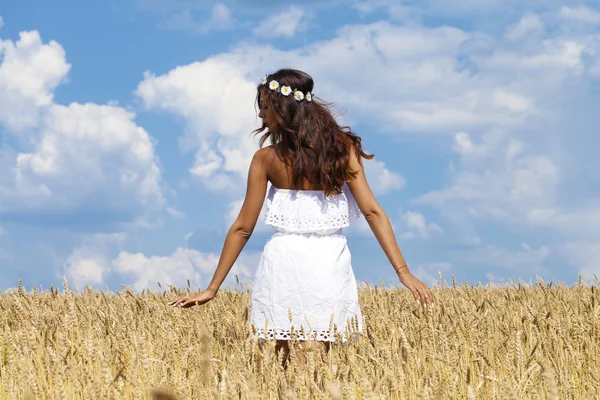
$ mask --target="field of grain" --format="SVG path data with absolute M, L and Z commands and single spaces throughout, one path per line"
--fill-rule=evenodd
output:
M 572 286 L 540 281 L 533 285 L 512 284 L 501 287 L 475 286 L 440 281 L 433 289 L 438 301 L 433 307 L 424 307 L 416 303 L 405 289 L 362 285 L 359 294 L 364 316 L 364 334 L 356 344 L 334 345 L 328 353 L 309 352 L 305 363 L 292 363 L 285 370 L 275 357 L 274 344 L 260 344 L 249 335 L 249 289 L 222 291 L 208 305 L 186 309 L 174 309 L 166 305 L 176 294 L 190 289 L 165 288 L 162 292 L 145 291 L 137 295 L 125 286 L 118 292 L 72 291 L 66 281 L 63 288 L 44 291 L 19 289 L 0 295 L 0 399 L 210 399 L 214 398 L 267 399 L 380 399 L 447 398 L 468 399 L 600 399 L 600 296 L 597 277 L 594 282 L 582 281 Z

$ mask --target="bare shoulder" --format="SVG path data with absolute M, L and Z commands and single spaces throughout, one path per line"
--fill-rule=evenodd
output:
M 354 147 L 351 147 L 349 157 L 349 161 L 348 166 L 352 171 L 356 171 L 360 173 L 363 171 L 363 166 L 360 154 L 357 153 Z
M 257 150 L 254 155 L 253 160 L 260 161 L 267 161 L 272 160 L 275 155 L 274 149 L 270 146 L 266 146 Z
M 360 154 L 357 153 L 354 148 L 351 148 L 349 158 L 348 167 L 351 171 L 356 172 L 356 177 L 353 179 L 348 181 L 347 183 L 352 192 L 358 191 L 363 188 L 366 183 L 366 177 L 364 173 L 364 169 Z
M 275 154 L 271 147 L 264 147 L 257 150 L 254 154 L 252 160 L 252 164 L 257 165 L 265 166 L 269 165 L 272 161 Z

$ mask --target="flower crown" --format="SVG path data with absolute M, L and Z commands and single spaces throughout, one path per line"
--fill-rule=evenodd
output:
M 276 92 L 283 94 L 284 96 L 288 96 L 293 93 L 293 97 L 298 101 L 306 100 L 308 102 L 312 102 L 312 94 L 309 92 L 306 93 L 306 95 L 298 89 L 293 89 L 288 86 L 280 86 L 279 82 L 275 80 L 271 80 L 268 84 L 269 89 Z M 267 85 L 267 77 L 266 75 L 262 82 L 262 85 Z

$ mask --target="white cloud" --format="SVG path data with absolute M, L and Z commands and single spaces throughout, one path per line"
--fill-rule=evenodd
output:
M 407 211 L 401 216 L 407 231 L 402 234 L 401 237 L 406 239 L 423 238 L 429 238 L 432 233 L 442 233 L 443 231 L 439 225 L 432 223 L 427 223 L 425 216 L 420 213 L 413 211 Z
M 531 209 L 544 207 L 553 203 L 555 197 L 560 174 L 556 164 L 550 157 L 525 152 L 522 143 L 502 132 L 489 132 L 483 135 L 481 144 L 475 146 L 467 132 L 461 132 L 455 135 L 453 149 L 460 154 L 458 167 L 454 167 L 449 184 L 446 188 L 429 192 L 415 199 L 415 204 L 426 204 L 440 208 L 448 212 L 458 212 L 472 219 L 490 219 L 507 223 L 517 223 L 527 216 Z
M 405 178 L 401 175 L 386 168 L 385 163 L 375 159 L 370 160 L 363 160 L 365 175 L 369 181 L 369 185 L 376 195 L 383 195 L 395 190 L 401 189 L 405 186 L 406 182 Z
M 253 31 L 255 35 L 268 38 L 281 37 L 291 38 L 297 33 L 305 27 L 306 23 L 305 19 L 306 15 L 304 11 L 300 7 L 292 6 L 286 10 L 268 17 L 259 24 Z
M 65 51 L 55 40 L 43 45 L 38 31 L 20 32 L 18 41 L 0 40 L 0 124 L 4 124 L 9 130 L 18 130 L 35 127 L 38 122 L 38 117 L 43 107 L 52 104 L 54 89 L 65 80 L 70 67 L 65 58 Z
M 500 48 L 494 51 L 492 55 L 478 60 L 478 64 L 482 67 L 490 70 L 499 72 L 520 71 L 520 73 L 534 78 L 533 74 L 539 74 L 531 83 L 547 83 L 547 89 L 553 89 L 563 84 L 564 78 L 575 75 L 580 75 L 583 71 L 582 57 L 585 43 L 577 41 L 558 38 L 556 39 L 545 39 L 538 44 L 539 50 L 529 52 L 524 49 L 516 49 Z
M 243 70 L 233 63 L 218 58 L 195 63 L 177 68 L 162 76 L 146 73 L 145 78 L 138 86 L 136 93 L 142 100 L 147 110 L 165 110 L 186 120 L 186 133 L 179 141 L 183 151 L 196 150 L 194 165 L 190 169 L 191 173 L 201 179 L 209 189 L 239 192 L 242 177 L 246 177 L 251 157 L 258 148 L 258 140 L 249 136 L 249 132 L 259 124 L 253 106 L 256 91 L 255 85 L 246 79 Z
M 220 253 L 202 252 L 186 247 L 192 234 L 185 235 L 185 247 L 179 247 L 171 255 L 146 255 L 141 252 L 128 252 L 123 249 L 126 245 L 127 234 L 123 233 L 114 234 L 97 234 L 85 236 L 82 245 L 74 249 L 65 261 L 63 270 L 56 271 L 56 277 L 66 276 L 72 286 L 82 290 L 85 285 L 100 288 L 110 276 L 117 278 L 137 291 L 145 289 L 159 289 L 157 282 L 162 285 L 163 291 L 169 284 L 181 287 L 187 287 L 187 278 L 193 286 L 206 288 L 218 264 Z M 222 287 L 225 288 L 234 283 L 236 273 L 242 282 L 246 282 L 251 278 L 260 258 L 260 253 L 245 251 L 240 256 L 230 272 Z
M 81 291 L 81 289 L 87 285 L 92 286 L 102 284 L 104 281 L 105 262 L 99 262 L 96 257 L 102 257 L 100 256 L 94 255 L 90 258 L 84 256 L 75 251 L 69 258 L 67 261 L 66 276 L 71 285 Z
M 194 250 L 179 248 L 171 255 L 167 256 L 153 256 L 147 257 L 141 253 L 137 253 L 121 252 L 116 259 L 111 262 L 115 272 L 125 277 L 130 281 L 133 282 L 132 286 L 136 291 L 140 291 L 146 288 L 155 287 L 158 281 L 165 286 L 169 284 L 183 286 L 185 281 L 188 279 L 196 286 L 203 283 L 201 280 L 202 273 L 207 273 L 218 264 L 218 255 L 214 254 L 205 255 Z
M 574 7 L 562 6 L 559 12 L 559 16 L 562 18 L 582 23 L 595 24 L 600 24 L 600 12 L 597 11 L 584 6 Z
M 160 186 L 161 175 L 155 157 L 153 144 L 147 132 L 133 122 L 134 114 L 118 107 L 73 103 L 68 106 L 52 105 L 45 110 L 32 151 L 13 154 L 11 174 L 0 180 L 0 195 L 3 199 L 0 211 L 20 211 L 27 209 L 68 212 L 75 211 L 82 207 L 92 208 L 96 211 L 123 212 L 135 215 L 139 213 L 138 207 L 156 208 L 164 203 Z
M 66 106 L 53 103 L 53 92 L 57 85 L 65 81 L 70 65 L 66 62 L 64 50 L 57 42 L 43 44 L 37 31 L 20 33 L 18 42 L 0 41 L 0 52 L 4 54 L 0 66 L 0 124 L 6 128 L 5 134 L 16 135 L 15 148 L 5 144 L 0 147 L 0 164 L 5 172 L 0 177 L 0 213 L 6 218 L 28 219 L 34 223 L 51 221 L 56 224 L 68 224 L 77 219 L 96 220 L 91 224 L 109 222 L 129 223 L 164 205 L 161 183 L 161 176 L 154 150 L 154 144 L 148 133 L 134 122 L 135 114 L 118 106 L 74 103 Z
M 100 288 L 111 270 L 110 261 L 107 255 L 108 250 L 116 245 L 122 244 L 127 236 L 123 233 L 116 233 L 112 234 L 95 234 L 87 236 L 83 238 L 83 244 L 79 247 L 75 248 L 67 258 L 63 270 L 55 272 L 57 277 L 65 276 L 72 287 L 76 288 L 81 292 L 86 285 L 94 287 Z
M 183 248 L 177 248 L 172 255 L 164 256 L 147 256 L 141 253 L 121 252 L 111 263 L 112 271 L 132 282 L 132 286 L 137 292 L 147 288 L 158 289 L 157 281 L 166 289 L 166 285 L 174 285 L 180 287 L 187 287 L 187 278 L 193 287 L 201 286 L 203 290 L 207 287 L 218 264 L 220 255 L 215 253 L 204 253 L 194 250 Z M 236 273 L 244 280 L 251 276 L 256 267 L 257 257 L 254 253 L 242 253 L 230 271 L 226 280 L 221 287 L 226 287 L 234 282 Z

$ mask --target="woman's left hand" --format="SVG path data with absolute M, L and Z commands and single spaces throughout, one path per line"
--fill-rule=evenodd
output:
M 215 295 L 212 291 L 206 290 L 192 296 L 179 296 L 174 300 L 167 304 L 174 307 L 189 308 L 198 305 L 202 305 L 207 303 L 215 297 Z
M 424 305 L 430 305 L 434 303 L 434 298 L 433 294 L 429 288 L 421 281 L 415 277 L 409 272 L 399 272 L 398 275 L 400 280 L 411 292 L 416 301 Z

